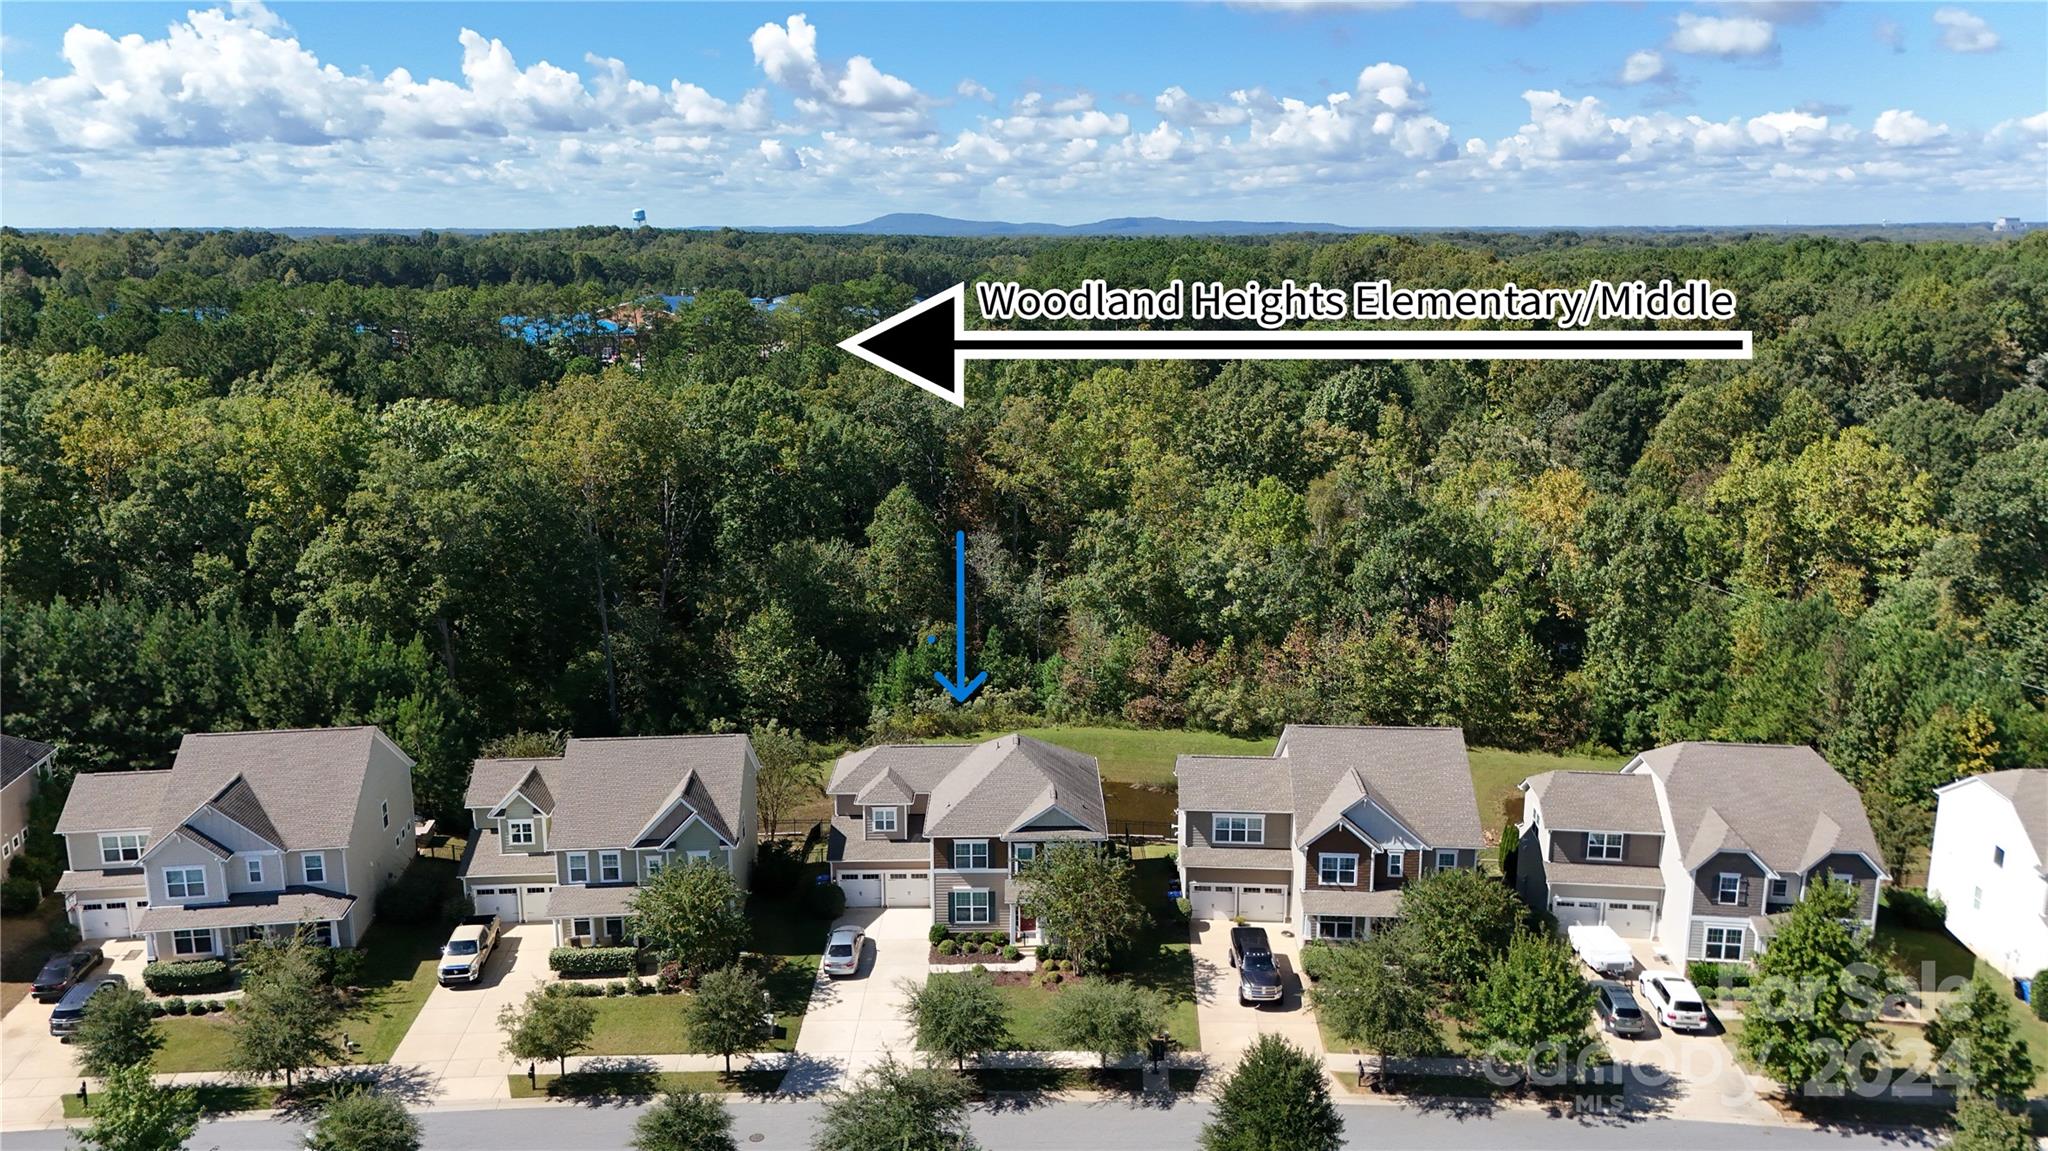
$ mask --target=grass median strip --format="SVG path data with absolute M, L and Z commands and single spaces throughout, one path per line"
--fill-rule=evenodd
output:
M 778 1069 L 738 1070 L 729 1075 L 714 1071 L 668 1072 L 622 1070 L 575 1072 L 565 1076 L 540 1075 L 532 1082 L 523 1074 L 507 1077 L 512 1099 L 649 1099 L 669 1091 L 755 1095 L 771 1094 L 779 1088 L 784 1072 Z

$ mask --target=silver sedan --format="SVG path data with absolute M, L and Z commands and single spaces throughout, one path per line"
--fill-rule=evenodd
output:
M 823 971 L 829 976 L 851 976 L 857 972 L 865 939 L 864 931 L 856 927 L 844 926 L 834 929 L 829 935 L 822 964 Z

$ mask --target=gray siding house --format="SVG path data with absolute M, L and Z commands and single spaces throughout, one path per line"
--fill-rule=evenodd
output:
M 1483 839 L 1465 744 L 1458 728 L 1336 727 L 1289 725 L 1271 757 L 1180 756 L 1175 770 L 1179 791 L 1177 867 L 1194 917 L 1285 923 L 1303 938 L 1358 939 L 1400 914 L 1401 888 L 1411 879 L 1434 870 L 1475 867 Z
M 728 869 L 744 888 L 755 852 L 758 758 L 744 735 L 687 735 L 681 736 L 568 740 L 563 757 L 536 759 L 482 759 L 475 762 L 465 800 L 475 829 L 460 869 L 464 889 L 480 914 L 496 914 L 506 923 L 553 922 L 558 944 L 614 942 L 627 938 L 628 903 L 634 890 L 668 865 L 711 860 Z
M 1817 753 L 1805 746 L 1686 742 L 1642 752 L 1619 773 L 1551 772 L 1528 778 L 1520 785 L 1526 796 L 1516 864 L 1516 886 L 1527 902 L 1554 915 L 1562 926 L 1603 922 L 1625 937 L 1653 939 L 1660 955 L 1687 960 L 1747 961 L 1769 940 L 1775 917 L 1791 909 L 1812 883 L 1825 876 L 1857 887 L 1857 920 L 1874 928 L 1880 888 L 1890 879 L 1856 789 Z
M 375 727 L 185 735 L 169 770 L 79 774 L 55 830 L 66 842 L 68 869 L 58 884 L 68 915 L 87 939 L 141 936 L 152 960 L 224 956 L 245 939 L 303 928 L 329 945 L 358 945 L 373 916 L 376 893 L 402 873 L 414 854 L 411 760 Z
M 1018 908 L 1018 873 L 1045 845 L 1065 841 L 1101 842 L 1107 838 L 1106 804 L 1095 758 L 1021 735 L 1007 735 L 978 744 L 886 745 L 856 751 L 840 759 L 826 788 L 835 808 L 827 846 L 830 871 L 852 907 L 899 906 L 932 908 L 934 921 L 965 929 L 1006 930 L 1020 943 L 1044 942 L 1038 924 Z

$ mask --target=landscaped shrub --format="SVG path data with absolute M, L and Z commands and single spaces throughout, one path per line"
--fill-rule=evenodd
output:
M 1021 951 L 1016 945 L 1009 945 L 1004 947 L 1001 954 L 1003 959 L 1007 962 L 1016 962 L 1020 960 L 1022 955 Z
M 328 974 L 330 983 L 337 987 L 352 987 L 360 985 L 365 958 L 364 952 L 357 948 L 335 948 L 328 951 Z
M 1882 892 L 1882 904 L 1888 918 L 1896 925 L 1919 930 L 1940 932 L 1945 930 L 1946 909 L 1944 903 L 1921 888 L 1886 886 Z
M 1697 987 L 1705 990 L 1723 987 L 1736 988 L 1749 986 L 1752 976 L 1751 969 L 1747 965 L 1706 961 L 1692 961 L 1687 968 L 1687 979 Z
M 604 984 L 604 995 L 608 997 L 617 997 L 625 994 L 626 986 L 622 981 L 614 980 Z
M 194 994 L 225 989 L 230 984 L 230 968 L 226 962 L 215 958 L 183 961 L 159 961 L 148 964 L 143 971 L 143 983 L 152 994 L 162 996 Z
M 990 937 L 999 947 L 1008 945 L 1010 942 L 1009 934 L 1005 931 L 992 932 Z
M 806 897 L 813 915 L 818 918 L 835 920 L 844 914 L 846 906 L 846 898 L 843 889 L 836 882 L 812 886 L 808 891 Z
M 935 946 L 948 939 L 951 933 L 949 925 L 941 923 L 935 923 L 928 929 L 928 940 L 931 945 Z
M 635 979 L 630 986 L 632 994 L 638 996 L 652 994 L 657 990 L 652 982 L 641 979 Z
M 2035 974 L 2030 985 L 2030 1002 L 2036 1017 L 2044 1021 L 2048 1021 L 2048 967 Z
M 940 941 L 937 945 L 937 952 L 943 956 L 951 956 L 957 953 L 959 946 L 955 939 L 948 938 Z
M 148 1005 L 149 1014 L 153 1018 L 159 1018 L 166 1014 L 167 1009 L 163 1003 L 159 1001 L 151 1000 Z
M 188 1012 L 188 1002 L 182 998 L 171 998 L 165 1005 L 166 1013 L 172 1016 L 185 1016 Z
M 82 940 L 77 926 L 68 919 L 59 919 L 51 923 L 46 935 L 46 943 L 55 951 L 63 951 L 72 949 Z
M 661 992 L 665 994 L 679 992 L 683 984 L 683 969 L 679 962 L 671 960 L 662 964 L 657 972 L 657 978 Z
M 1328 970 L 1334 959 L 1334 944 L 1326 940 L 1309 940 L 1302 945 L 1301 954 L 1302 972 L 1312 982 L 1319 981 Z
M 566 978 L 584 978 L 633 972 L 636 966 L 637 950 L 629 946 L 612 947 L 556 948 L 549 953 L 549 968 Z
M 21 877 L 12 877 L 0 882 L 0 913 L 9 916 L 21 916 L 33 913 L 43 898 L 42 888 L 35 880 Z

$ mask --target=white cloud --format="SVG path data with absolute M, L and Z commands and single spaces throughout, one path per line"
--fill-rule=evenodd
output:
M 1969 54 L 1990 52 L 1999 49 L 2001 41 L 1999 37 L 1986 21 L 1964 9 L 1956 8 L 1941 8 L 1932 15 L 1933 23 L 1942 29 L 1941 45 L 1951 52 Z
M 1665 77 L 1668 73 L 1664 59 L 1659 52 L 1646 49 L 1632 53 L 1624 62 L 1621 79 L 1624 84 L 1635 85 Z
M 854 55 L 841 66 L 832 66 L 819 56 L 817 28 L 800 12 L 780 24 L 771 21 L 758 27 L 749 39 L 755 62 L 772 82 L 798 96 L 797 108 L 818 121 L 836 124 L 860 122 L 861 126 L 910 133 L 922 133 L 930 130 L 923 111 L 928 101 L 907 81 L 880 70 L 868 56 Z
M 1902 53 L 1906 50 L 1904 28 L 1894 20 L 1879 20 L 1873 26 L 1873 35 L 1895 54 Z
M 1765 55 L 1775 51 L 1775 28 L 1769 21 L 1751 16 L 1703 16 L 1688 12 L 1677 15 L 1677 28 L 1669 43 L 1673 50 L 1687 54 L 1727 57 L 1745 57 Z
M 985 102 L 994 102 L 996 98 L 994 92 L 970 78 L 961 80 L 956 87 L 956 92 L 961 98 Z
M 1914 147 L 1932 142 L 1948 135 L 1948 125 L 1931 123 L 1910 110 L 1890 109 L 1880 114 L 1874 123 L 1871 133 L 1883 144 L 1894 147 Z

